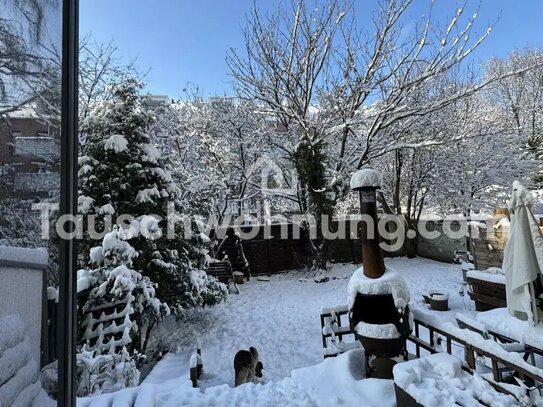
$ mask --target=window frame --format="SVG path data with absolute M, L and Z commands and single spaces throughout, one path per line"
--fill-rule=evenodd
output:
M 77 206 L 78 108 L 78 60 L 79 0 L 62 0 L 62 51 L 61 142 L 60 192 L 59 215 L 77 215 Z M 75 239 L 59 239 L 59 282 L 58 337 L 59 350 L 58 371 L 58 392 L 57 402 L 59 407 L 76 407 L 76 384 L 75 380 L 76 368 L 76 335 L 77 329 L 76 292 L 77 249 Z

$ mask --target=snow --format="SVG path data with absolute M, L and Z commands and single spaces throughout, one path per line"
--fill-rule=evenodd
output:
M 403 277 L 395 270 L 388 266 L 386 266 L 384 275 L 377 279 L 373 279 L 365 276 L 362 267 L 356 270 L 353 274 L 349 282 L 347 289 L 349 297 L 348 305 L 350 310 L 353 306 L 358 293 L 369 295 L 392 294 L 396 308 L 403 309 L 409 303 L 410 297 L 409 289 Z
M 130 246 L 130 244 L 122 239 L 122 234 L 120 229 L 117 233 L 107 233 L 104 237 L 102 242 L 102 246 L 97 246 L 97 250 L 95 254 L 98 258 L 99 248 L 101 248 L 102 254 L 103 259 L 108 253 L 112 252 L 117 251 L 123 254 L 126 258 L 131 259 L 137 256 L 138 254 L 134 248 Z
M 477 221 L 471 220 L 467 222 L 467 225 L 476 229 L 487 229 L 487 225 L 485 223 Z
M 82 195 L 78 197 L 78 210 L 79 212 L 84 214 L 89 212 L 93 207 L 94 201 L 92 198 L 85 196 Z
M 102 246 L 97 246 L 90 249 L 90 257 L 91 261 L 97 264 L 101 263 L 103 260 Z
M 329 273 L 330 281 L 317 284 L 312 279 L 316 272 L 296 271 L 269 277 L 268 281 L 259 281 L 255 278 L 239 286 L 241 294 L 229 296 L 226 302 L 211 308 L 188 311 L 184 322 L 170 317 L 155 329 L 150 340 L 149 349 L 172 349 L 154 367 L 138 388 L 122 390 L 134 395 L 144 389 L 148 392 L 152 390 L 158 406 L 196 405 L 241 406 L 325 406 L 334 405 L 395 406 L 393 384 L 392 380 L 364 379 L 363 354 L 352 337 L 345 337 L 342 344 L 348 351 L 337 357 L 323 360 L 322 335 L 319 320 L 320 313 L 343 312 L 350 297 L 347 291 L 349 280 L 357 266 L 350 264 L 335 264 Z M 387 271 L 384 277 L 401 276 L 411 292 L 410 309 L 419 316 L 463 333 L 456 325 L 455 318 L 458 313 L 475 318 L 466 298 L 460 296 L 458 288 L 462 286 L 461 265 L 441 263 L 424 259 L 386 258 Z M 262 384 L 247 384 L 234 388 L 233 358 L 237 351 L 256 346 L 264 366 Z M 199 381 L 199 388 L 193 389 L 189 377 L 190 360 L 200 339 L 202 344 L 203 373 Z M 449 295 L 449 311 L 432 311 L 421 294 L 438 291 Z M 93 400 L 93 407 L 109 406 L 116 394 L 80 399 L 82 407 L 89 407 L 88 401 Z M 323 351 L 333 354 L 337 353 L 337 348 Z M 362 279 L 363 274 L 359 268 L 355 273 Z M 412 344 L 407 344 L 413 354 Z
M 148 322 L 143 319 L 138 319 L 134 314 L 144 309 L 155 317 L 162 312 L 169 313 L 155 296 L 155 287 L 147 277 L 143 277 L 138 271 L 132 269 L 132 259 L 137 256 L 136 250 L 124 239 L 125 231 L 114 228 L 112 232 L 106 233 L 101 244 L 92 251 L 92 259 L 99 260 L 97 268 L 78 271 L 77 287 L 79 292 L 86 290 L 87 299 L 80 308 L 83 314 L 80 323 L 83 338 L 88 344 L 77 352 L 78 378 L 78 395 L 85 395 L 102 392 L 107 393 L 126 387 L 136 386 L 139 382 L 140 373 L 133 355 L 129 354 L 125 347 L 132 343 L 137 326 Z
M 143 203 L 153 203 L 154 201 L 153 197 L 160 197 L 161 195 L 157 188 L 155 187 L 151 187 L 153 188 L 148 188 L 138 191 L 136 198 L 136 202 Z
M 370 338 L 385 339 L 389 339 L 400 338 L 400 334 L 394 324 L 374 324 L 366 323 L 361 321 L 355 326 L 355 330 L 359 335 Z
M 17 316 L 13 315 L 8 315 L 0 319 L 0 406 L 52 406 L 53 402 L 47 396 L 41 387 L 41 384 L 38 377 L 39 369 L 38 363 L 32 358 L 30 340 L 26 334 L 23 321 Z
M 467 272 L 467 277 L 475 278 L 476 279 L 505 285 L 505 279 L 506 279 L 505 275 L 497 273 L 498 272 L 487 272 L 488 270 L 483 272 L 483 271 L 472 270 Z M 491 270 L 494 271 L 496 270 Z
M 432 299 L 436 301 L 445 301 L 449 299 L 449 297 L 448 293 L 444 294 L 438 293 L 432 293 L 431 296 Z
M 55 300 L 55 302 L 58 302 L 58 289 L 54 287 L 47 287 L 47 299 L 50 300 Z
M 321 314 L 325 314 L 334 312 L 335 313 L 344 312 L 348 311 L 348 306 L 344 305 L 338 305 L 340 306 L 328 307 L 322 307 L 320 312 Z
M 358 171 L 353 174 L 350 181 L 350 185 L 351 189 L 356 189 L 366 187 L 381 187 L 382 183 L 382 177 L 381 173 L 377 171 L 372 169 L 366 168 Z
M 486 381 L 476 374 L 472 375 L 462 371 L 460 360 L 446 353 L 438 353 L 395 365 L 393 369 L 395 382 L 398 386 L 407 391 L 416 401 L 424 406 L 447 406 L 451 405 L 480 406 L 479 401 L 494 407 L 517 406 L 516 400 L 511 396 L 499 393 L 490 386 Z
M 111 215 L 115 213 L 115 210 L 111 204 L 106 204 L 99 208 L 99 214 L 102 215 L 106 214 Z
M 125 137 L 126 136 L 120 135 L 113 135 L 111 136 L 105 140 L 104 146 L 105 150 L 112 150 L 117 153 L 122 152 L 126 150 L 128 146 L 128 142 Z
M 476 316 L 476 320 L 490 330 L 516 340 L 521 343 L 535 347 L 539 349 L 543 349 L 543 324 L 533 327 L 526 321 L 521 320 L 511 315 L 505 307 L 478 313 Z
M 153 164 L 158 164 L 158 161 L 161 157 L 161 155 L 157 148 L 150 144 L 144 144 L 141 148 L 143 152 L 142 161 L 147 162 L 149 162 Z
M 415 309 L 411 310 L 416 318 L 466 342 L 466 343 L 490 353 L 500 358 L 523 368 L 533 374 L 543 377 L 543 369 L 534 366 L 528 363 L 523 359 L 522 354 L 514 352 L 509 352 L 498 342 L 491 339 L 485 339 L 479 334 L 471 330 L 465 329 L 461 329 L 453 322 L 447 321 L 440 318 L 434 314 L 430 314 L 420 309 Z
M 456 318 L 459 322 L 460 321 L 473 328 L 482 332 L 486 332 L 487 329 L 486 329 L 485 325 L 470 318 L 463 314 L 458 313 L 456 314 Z
M 190 368 L 196 368 L 198 364 L 198 354 L 194 353 L 191 357 L 190 359 L 190 363 L 189 364 Z
M 24 336 L 24 324 L 22 320 L 18 317 L 14 315 L 9 315 L 0 319 L 0 355 L 9 348 L 11 348 L 15 346 L 23 340 Z
M 334 405 L 395 406 L 395 400 L 393 392 L 393 385 L 391 381 L 374 379 L 361 380 L 364 363 L 362 350 L 354 350 L 333 358 L 329 358 L 313 366 L 293 370 L 288 376 L 277 381 L 261 384 L 247 384 L 234 388 L 224 384 L 202 390 L 192 388 L 191 382 L 187 379 L 181 380 L 167 380 L 167 376 L 154 378 L 162 381 L 162 391 L 157 394 L 157 405 L 165 407 L 182 405 L 201 406 L 217 405 L 218 406 L 329 406 Z
M 496 229 L 506 228 L 507 229 L 509 228 L 511 223 L 509 219 L 506 217 L 504 217 L 499 220 L 499 222 L 493 227 Z
M 0 264 L 4 263 L 7 264 L 24 264 L 47 268 L 49 258 L 47 249 L 43 248 L 35 248 L 15 247 L 0 245 Z

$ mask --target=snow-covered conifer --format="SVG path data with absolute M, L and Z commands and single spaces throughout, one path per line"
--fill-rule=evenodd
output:
M 106 98 L 97 102 L 82 124 L 84 139 L 79 165 L 80 187 L 79 208 L 82 213 L 95 216 L 96 230 L 101 231 L 109 218 L 113 224 L 119 221 L 118 216 L 125 215 L 137 220 L 140 226 L 147 225 L 144 231 L 140 230 L 130 242 L 139 255 L 133 259 L 134 267 L 156 284 L 156 296 L 163 302 L 167 303 L 174 313 L 178 314 L 188 307 L 218 302 L 224 298 L 227 289 L 211 277 L 195 278 L 194 274 L 200 274 L 204 264 L 207 244 L 198 234 L 185 238 L 183 222 L 176 222 L 174 236 L 166 234 L 169 208 L 182 212 L 181 191 L 173 180 L 167 164 L 151 140 L 149 133 L 152 118 L 148 113 L 140 93 L 141 83 L 128 79 L 121 84 L 111 88 Z M 82 250 L 90 250 L 95 244 L 88 232 Z M 128 226 L 131 222 L 124 220 L 123 225 Z M 84 263 L 88 264 L 90 259 L 85 257 Z

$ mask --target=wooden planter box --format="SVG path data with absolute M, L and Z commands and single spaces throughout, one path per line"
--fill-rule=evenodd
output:
M 480 279 L 472 276 L 468 276 L 467 281 L 470 286 L 468 293 L 471 299 L 475 302 L 476 310 L 479 311 L 487 311 L 493 309 L 506 307 L 506 295 L 505 284 Z
M 397 405 L 399 407 L 424 407 L 416 401 L 413 397 L 400 387 L 395 384 L 394 383 L 394 387 Z

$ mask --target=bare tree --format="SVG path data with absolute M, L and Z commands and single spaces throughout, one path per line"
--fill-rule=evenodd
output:
M 244 30 L 245 44 L 243 51 L 231 50 L 227 59 L 239 96 L 257 101 L 289 131 L 277 135 L 287 156 L 291 159 L 298 173 L 306 209 L 316 215 L 332 212 L 336 203 L 348 193 L 347 182 L 349 174 L 399 149 L 442 144 L 444 140 L 425 133 L 423 137 L 413 130 L 423 118 L 476 93 L 495 81 L 531 70 L 533 66 L 507 70 L 481 80 L 464 62 L 491 33 L 490 27 L 480 35 L 475 34 L 476 10 L 469 12 L 470 2 L 466 0 L 461 8 L 456 9 L 446 24 L 437 23 L 432 15 L 433 2 L 429 3 L 428 12 L 412 30 L 401 24 L 413 4 L 413 0 L 380 1 L 376 10 L 372 12 L 372 26 L 364 29 L 358 26 L 353 4 L 337 0 L 329 2 L 321 9 L 312 9 L 309 1 L 293 0 L 288 7 L 280 7 L 272 14 L 263 14 L 255 6 Z M 441 84 L 451 82 L 455 85 L 447 88 Z
M 486 74 L 491 77 L 499 77 L 508 72 L 522 70 L 529 66 L 537 65 L 535 68 L 517 75 L 505 77 L 495 82 L 489 91 L 490 98 L 494 104 L 498 106 L 506 119 L 506 124 L 509 130 L 524 138 L 524 148 L 527 155 L 539 159 L 543 158 L 543 66 L 543 51 L 532 49 L 528 49 L 520 51 L 515 51 L 505 59 L 493 58 L 485 66 Z
M 348 6 L 335 1 L 320 9 L 309 10 L 304 1 L 291 2 L 291 7 L 277 9 L 274 14 L 263 16 L 255 6 L 244 31 L 245 43 L 245 57 L 233 49 L 226 58 L 240 96 L 261 103 L 265 111 L 273 113 L 282 128 L 280 145 L 297 169 L 301 186 L 302 209 L 320 214 L 330 212 L 331 208 L 327 195 L 323 193 L 326 188 L 323 150 L 326 136 L 323 116 L 315 108 L 319 101 L 318 94 L 322 86 L 323 76 L 330 62 L 335 40 L 340 28 Z
M 98 43 L 92 36 L 88 35 L 80 39 L 79 50 L 79 116 L 81 121 L 88 116 L 90 107 L 94 101 L 103 98 L 106 93 L 107 87 L 120 83 L 128 77 L 131 77 L 139 81 L 143 81 L 146 74 L 145 72 L 139 72 L 136 66 L 136 60 L 123 60 L 116 45 L 112 42 L 106 43 Z
M 43 34 L 46 30 L 47 16 L 57 2 L 53 0 L 42 1 L 34 0 L 23 1 L 19 0 L 1 0 L 0 5 L 1 12 L 0 17 L 0 116 L 4 116 L 9 113 L 18 110 L 23 106 L 38 99 L 46 87 L 47 79 L 47 61 L 43 53 L 42 45 L 46 42 Z

